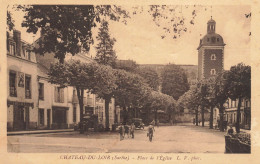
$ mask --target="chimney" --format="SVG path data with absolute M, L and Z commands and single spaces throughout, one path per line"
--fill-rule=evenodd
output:
M 17 56 L 21 56 L 21 32 L 17 30 L 14 30 L 13 33 L 13 38 L 16 44 L 16 54 Z

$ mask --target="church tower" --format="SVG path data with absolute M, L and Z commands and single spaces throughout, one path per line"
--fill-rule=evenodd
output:
M 224 69 L 224 48 L 225 44 L 222 37 L 218 34 L 215 32 L 216 28 L 216 22 L 211 18 L 207 23 L 207 33 L 200 41 L 199 47 L 197 48 L 198 52 L 198 80 L 200 80 L 204 78 L 208 78 L 217 74 L 223 71 Z

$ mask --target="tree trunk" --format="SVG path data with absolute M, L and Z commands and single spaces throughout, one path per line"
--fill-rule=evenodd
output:
M 157 108 L 155 111 L 155 122 L 157 126 Z
M 79 89 L 81 88 L 76 87 L 77 94 L 79 102 L 80 112 L 80 124 L 79 122 L 80 133 L 82 134 L 84 133 L 83 120 L 83 114 L 84 106 L 83 101 L 84 93 L 84 89 Z
M 123 124 L 125 125 L 127 121 L 127 115 L 126 106 L 123 106 Z
M 204 120 L 205 122 L 204 117 L 204 106 L 202 104 L 201 109 L 201 113 L 202 123 L 202 127 L 204 127 Z
M 210 107 L 210 129 L 213 129 L 213 108 L 215 107 L 211 106 Z
M 223 122 L 223 120 L 224 116 L 223 118 L 224 110 L 223 104 L 222 104 L 219 109 L 220 118 L 219 125 L 220 131 L 224 131 Z
M 196 108 L 195 111 L 195 116 L 196 126 L 198 126 L 198 108 Z
M 105 130 L 108 131 L 110 130 L 109 125 L 109 104 L 111 100 L 111 97 L 109 96 L 105 96 L 105 119 L 106 117 L 105 126 Z
M 241 98 L 239 98 L 238 101 L 237 114 L 236 128 L 236 132 L 239 133 L 240 133 L 240 117 L 241 113 L 240 112 L 241 102 Z

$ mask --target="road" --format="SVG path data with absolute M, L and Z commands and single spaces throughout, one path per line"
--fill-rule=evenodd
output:
M 114 132 L 110 132 L 96 133 L 92 132 L 88 134 L 80 134 L 77 132 L 69 132 L 46 134 L 39 134 L 8 136 L 8 152 L 37 153 L 95 153 L 93 152 L 102 153 L 111 153 L 115 152 L 130 153 L 180 153 L 224 153 L 225 143 L 224 136 L 224 132 L 220 132 L 216 130 L 208 129 L 208 127 L 197 127 L 193 125 L 181 126 L 162 126 L 158 128 L 156 126 L 153 142 L 149 142 L 146 135 L 147 131 L 146 128 L 143 130 L 136 130 L 134 139 L 126 137 L 123 141 L 119 141 L 119 134 Z

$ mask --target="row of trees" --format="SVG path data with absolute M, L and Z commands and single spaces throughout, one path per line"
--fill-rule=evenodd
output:
M 80 107 L 80 121 L 83 121 L 83 105 L 84 91 L 87 90 L 92 93 L 97 95 L 105 100 L 106 129 L 109 129 L 109 103 L 112 97 L 116 99 L 116 104 L 123 108 L 123 112 L 129 109 L 139 109 L 145 107 L 147 107 L 155 113 L 155 119 L 157 119 L 157 110 L 170 110 L 170 111 L 174 110 L 175 101 L 172 97 L 154 90 L 146 82 L 146 80 L 137 74 L 128 72 L 124 70 L 118 69 L 113 69 L 112 67 L 99 64 L 94 62 L 92 63 L 83 63 L 78 60 L 70 60 L 63 63 L 58 62 L 52 65 L 51 66 L 48 74 L 49 76 L 49 82 L 65 87 L 71 86 L 76 88 L 78 98 Z M 126 114 L 122 121 L 125 123 L 129 120 L 128 119 Z
M 247 66 L 242 63 L 239 64 L 231 67 L 229 71 L 225 71 L 221 73 L 214 77 L 208 79 L 204 79 L 191 86 L 190 90 L 185 93 L 179 98 L 177 103 L 178 109 L 188 108 L 188 109 L 196 111 L 195 112 L 196 125 L 198 125 L 198 113 L 200 107 L 201 113 L 202 126 L 204 126 L 204 114 L 205 108 L 210 109 L 210 128 L 213 128 L 213 110 L 215 107 L 219 109 L 219 116 L 220 130 L 223 131 L 223 119 L 225 108 L 225 104 L 229 98 L 233 100 L 238 100 L 237 113 L 236 126 L 236 130 L 239 134 L 240 130 L 240 111 L 242 99 L 251 99 L 251 67 Z

